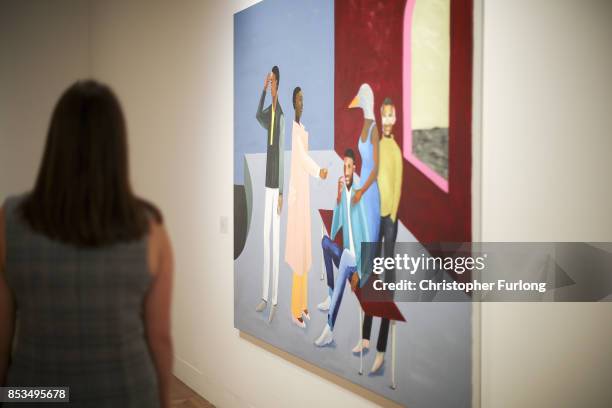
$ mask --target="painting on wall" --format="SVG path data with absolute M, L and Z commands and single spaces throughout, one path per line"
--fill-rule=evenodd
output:
M 471 170 L 472 2 L 448 0 L 345 1 L 313 0 L 307 1 L 265 0 L 234 14 L 234 327 L 399 404 L 412 407 L 471 407 L 472 393 L 472 311 L 470 303 L 366 302 L 362 290 L 374 278 L 369 267 L 361 262 L 362 242 L 378 242 L 381 253 L 392 254 L 397 242 L 471 242 Z M 394 271 L 387 270 L 385 280 L 394 280 Z

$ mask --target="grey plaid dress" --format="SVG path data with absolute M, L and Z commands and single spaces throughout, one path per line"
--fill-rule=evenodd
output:
M 147 239 L 96 249 L 81 249 L 51 240 L 32 231 L 16 211 L 22 198 L 9 198 L 5 204 L 7 248 L 6 269 L 8 284 L 15 296 L 17 317 L 17 330 L 14 350 L 8 373 L 7 386 L 70 386 L 71 407 L 160 407 L 156 374 L 145 337 L 143 314 L 143 302 L 151 281 L 147 261 Z M 24 408 L 29 404 L 20 403 L 13 406 Z M 46 404 L 36 403 L 32 407 L 40 407 Z M 64 405 L 49 404 L 55 408 Z

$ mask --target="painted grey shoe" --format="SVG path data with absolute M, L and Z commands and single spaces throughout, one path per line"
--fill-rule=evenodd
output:
M 325 300 L 317 305 L 318 309 L 322 311 L 328 311 L 330 307 L 331 301 L 331 300 L 330 296 L 327 296 Z
M 269 323 L 271 323 L 275 315 L 277 307 L 277 305 L 272 305 L 270 311 L 268 322 Z
M 261 312 L 265 310 L 267 305 L 267 302 L 264 300 L 262 300 L 257 306 L 255 310 L 257 311 L 255 312 Z
M 333 339 L 333 332 L 328 323 L 326 325 L 323 331 L 317 340 L 315 340 L 315 345 L 318 347 L 323 347 L 332 343 Z
M 292 315 L 292 320 L 293 324 L 294 324 L 300 328 L 304 329 L 306 327 L 305 323 L 301 317 L 300 318 L 296 318 L 293 316 Z
M 352 349 L 352 353 L 356 355 L 360 355 L 363 351 L 364 356 L 366 354 L 369 348 L 369 340 L 365 339 L 363 339 L 358 342 L 358 344 Z
M 384 361 L 384 357 L 385 353 L 383 352 L 377 352 L 375 359 L 375 360 L 371 369 L 370 374 L 375 374 L 380 370 L 383 365 Z

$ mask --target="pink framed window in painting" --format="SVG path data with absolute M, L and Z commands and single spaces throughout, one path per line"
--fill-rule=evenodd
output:
M 407 0 L 404 14 L 403 37 L 403 131 L 404 138 L 403 151 L 404 158 L 430 180 L 433 184 L 446 193 L 449 192 L 448 170 L 449 118 L 450 44 L 450 0 Z

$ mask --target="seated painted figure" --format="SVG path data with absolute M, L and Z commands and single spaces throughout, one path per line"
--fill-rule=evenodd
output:
M 354 291 L 359 284 L 367 281 L 369 274 L 362 271 L 361 242 L 371 242 L 370 238 L 363 201 L 353 202 L 355 191 L 353 187 L 353 175 L 355 167 L 354 152 L 348 148 L 344 155 L 344 176 L 339 178 L 337 204 L 334 210 L 330 237 L 325 236 L 322 241 L 322 246 L 330 295 L 318 308 L 322 310 L 328 310 L 328 321 L 319 338 L 314 343 L 320 347 L 328 345 L 333 342 L 333 330 L 341 303 L 346 283 L 350 282 Z M 333 241 L 341 227 L 343 231 L 343 249 Z M 334 282 L 333 271 L 334 264 L 338 269 L 338 273 Z

